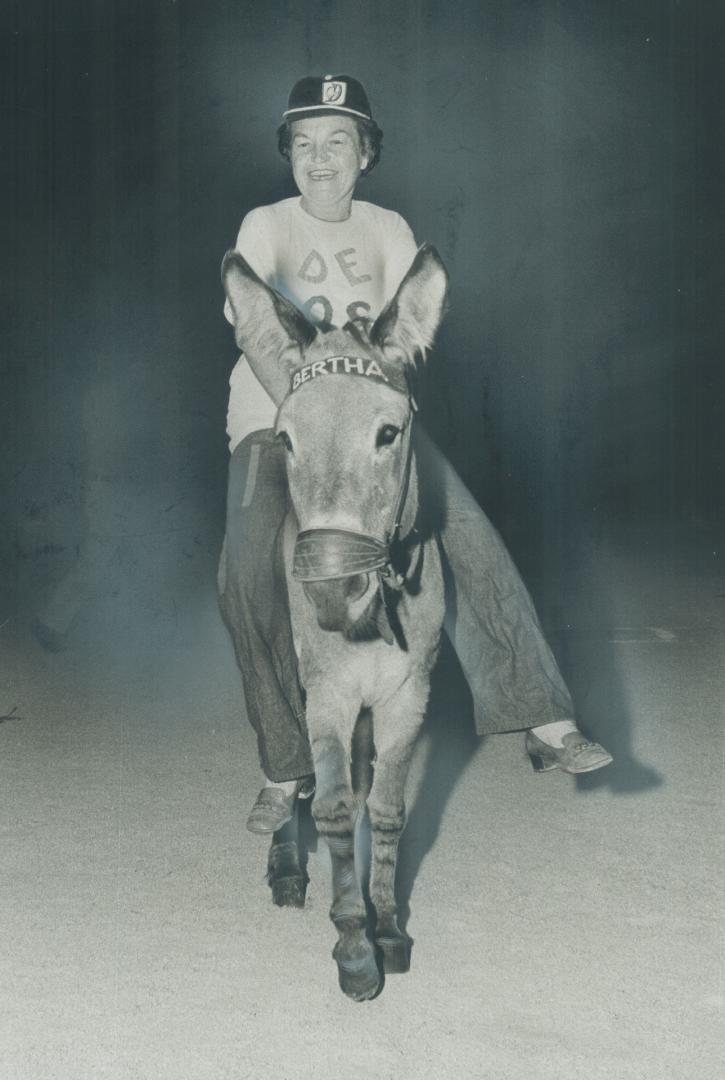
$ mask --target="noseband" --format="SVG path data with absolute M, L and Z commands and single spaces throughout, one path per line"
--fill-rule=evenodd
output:
M 337 528 L 321 528 L 305 530 L 298 534 L 294 552 L 292 574 L 300 582 L 317 582 L 351 577 L 360 574 L 376 573 L 381 587 L 383 583 L 397 590 L 403 588 L 404 576 L 395 570 L 393 559 L 393 548 L 399 539 L 401 518 L 409 487 L 412 458 L 412 429 L 416 406 L 408 387 L 397 374 L 388 377 L 375 360 L 358 357 L 338 356 L 304 366 L 293 372 L 289 394 L 293 392 L 304 382 L 324 374 L 352 374 L 385 383 L 392 389 L 408 398 L 411 409 L 408 421 L 402 432 L 403 448 L 403 470 L 384 541 L 368 534 Z

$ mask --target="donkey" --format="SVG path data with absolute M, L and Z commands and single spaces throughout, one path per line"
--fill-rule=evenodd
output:
M 342 991 L 355 1000 L 372 999 L 382 987 L 375 946 L 381 951 L 384 972 L 409 970 L 410 940 L 398 927 L 394 888 L 398 844 L 404 825 L 404 787 L 414 744 L 423 720 L 444 617 L 443 577 L 436 537 L 422 526 L 415 449 L 413 379 L 444 313 L 447 275 L 434 248 L 422 246 L 396 294 L 377 319 L 323 332 L 312 327 L 297 309 L 261 281 L 237 252 L 226 254 L 222 279 L 235 316 L 236 340 L 278 408 L 275 431 L 284 448 L 292 508 L 284 529 L 284 559 L 293 633 L 306 700 L 306 716 L 316 779 L 312 816 L 330 850 L 334 897 L 330 914 L 339 936 L 333 952 Z M 352 743 L 359 716 L 372 712 L 375 765 L 367 802 L 372 838 L 370 897 L 377 918 L 374 944 L 366 935 L 366 906 L 354 863 L 354 827 L 360 807 L 351 772 Z

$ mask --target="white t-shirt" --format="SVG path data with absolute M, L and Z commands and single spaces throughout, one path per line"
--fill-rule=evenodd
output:
M 352 201 L 350 217 L 341 223 L 319 220 L 302 209 L 300 196 L 252 210 L 242 221 L 236 247 L 259 277 L 296 305 L 312 323 L 322 326 L 341 326 L 352 318 L 364 315 L 375 317 L 393 295 L 412 262 L 417 249 L 411 229 L 399 214 L 356 199 Z M 276 408 L 242 355 L 232 372 L 227 430 L 230 436 L 230 450 L 250 432 L 273 426 Z M 230 323 L 234 320 L 227 300 L 225 314 Z

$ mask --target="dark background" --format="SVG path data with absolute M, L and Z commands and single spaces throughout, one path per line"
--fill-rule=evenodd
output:
M 452 281 L 451 310 L 433 357 L 425 407 L 428 424 L 503 533 L 539 599 L 551 603 L 583 544 L 610 534 L 648 561 L 654 535 L 664 553 L 685 540 L 700 561 L 716 558 L 722 515 L 722 200 L 723 16 L 718 2 L 420 2 L 148 2 L 33 2 L 2 6 L 2 452 L 0 468 L 4 514 L 0 553 L 17 600 L 57 578 L 96 524 L 86 496 L 93 482 L 123 495 L 122 528 L 138 535 L 149 504 L 133 492 L 184 504 L 207 525 L 210 553 L 222 534 L 227 451 L 224 428 L 228 376 L 237 354 L 223 311 L 218 267 L 248 209 L 294 192 L 273 136 L 292 81 L 307 73 L 348 72 L 364 81 L 385 136 L 383 160 L 358 195 L 399 211 L 444 256 Z

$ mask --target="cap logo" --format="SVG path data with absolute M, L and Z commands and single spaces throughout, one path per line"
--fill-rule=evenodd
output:
M 322 85 L 322 104 L 339 105 L 344 104 L 346 96 L 347 86 L 344 82 L 336 81 L 325 81 Z

